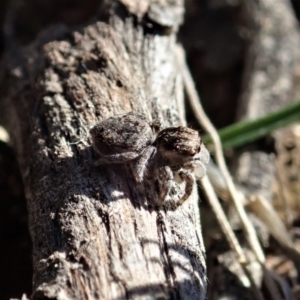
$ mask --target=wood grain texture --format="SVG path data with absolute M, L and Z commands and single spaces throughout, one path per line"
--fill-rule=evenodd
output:
M 204 259 L 204 251 L 200 229 L 196 183 L 192 197 L 176 211 L 151 210 L 147 208 L 145 195 L 139 191 L 128 167 L 122 165 L 96 168 L 92 166 L 94 156 L 88 131 L 97 122 L 114 115 L 134 111 L 142 112 L 151 119 L 159 119 L 166 126 L 179 125 L 183 98 L 183 87 L 175 56 L 176 32 L 183 12 L 182 1 L 161 1 L 170 18 L 161 25 L 156 1 L 141 1 L 149 4 L 141 16 L 126 7 L 128 1 L 116 2 L 106 7 L 108 18 L 106 22 L 98 22 L 72 29 L 59 24 L 44 30 L 30 46 L 20 47 L 15 51 L 7 51 L 1 63 L 5 66 L 1 75 L 1 109 L 4 113 L 4 122 L 11 135 L 21 168 L 28 204 L 30 228 L 33 244 L 34 288 L 33 299 L 204 299 L 206 292 L 206 269 Z

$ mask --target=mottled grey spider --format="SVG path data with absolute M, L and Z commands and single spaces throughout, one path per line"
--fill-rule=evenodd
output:
M 206 172 L 206 166 L 209 161 L 209 154 L 202 142 L 201 137 L 198 131 L 185 127 L 170 127 L 160 130 L 160 123 L 156 121 L 150 122 L 145 115 L 131 112 L 123 115 L 119 115 L 111 117 L 95 125 L 90 131 L 93 143 L 94 150 L 101 156 L 95 163 L 96 166 L 107 164 L 118 164 L 130 162 L 132 166 L 133 174 L 137 182 L 143 183 L 145 178 L 158 179 L 160 182 L 160 192 L 158 199 L 157 205 L 161 205 L 170 192 L 174 179 L 174 173 L 177 172 L 180 177 L 185 183 L 185 189 L 184 193 L 177 202 L 176 206 L 180 205 L 191 195 L 194 183 L 194 179 L 192 173 L 195 168 L 198 168 L 198 174 L 203 177 Z M 153 174 L 147 174 L 147 169 Z

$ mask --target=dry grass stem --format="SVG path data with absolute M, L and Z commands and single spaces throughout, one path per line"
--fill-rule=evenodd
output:
M 232 249 L 235 253 L 237 257 L 239 262 L 248 278 L 256 298 L 257 299 L 264 299 L 264 298 L 251 273 L 248 268 L 249 262 L 247 258 L 244 254 L 243 250 L 238 241 L 229 223 L 220 203 L 212 185 L 208 177 L 206 175 L 201 181 L 205 193 L 219 223 L 221 228 L 227 239 Z
M 227 186 L 228 191 L 242 223 L 248 241 L 258 261 L 264 269 L 264 281 L 271 295 L 272 299 L 281 300 L 275 283 L 264 266 L 265 262 L 265 256 L 260 244 L 253 225 L 248 217 L 239 193 L 238 192 L 234 184 L 226 165 L 219 135 L 209 119 L 206 115 L 202 106 L 191 75 L 188 67 L 186 63 L 184 52 L 182 48 L 178 45 L 177 54 L 183 77 L 184 84 L 188 98 L 196 118 L 203 128 L 211 135 L 215 148 L 216 160 Z M 261 296 L 255 293 L 258 298 Z M 249 279 L 251 280 L 251 275 L 249 275 Z M 247 271 L 247 267 L 243 269 Z
M 235 187 L 232 179 L 227 168 L 224 157 L 221 142 L 219 136 L 216 130 L 205 113 L 202 106 L 191 75 L 185 60 L 184 52 L 182 48 L 178 47 L 178 58 L 181 65 L 181 69 L 183 73 L 183 78 L 186 91 L 191 105 L 196 117 L 198 121 L 203 127 L 211 136 L 214 144 L 216 152 L 215 152 L 217 163 L 228 187 L 231 197 L 242 222 L 245 232 L 246 232 L 248 241 L 257 257 L 258 261 L 261 263 L 265 263 L 265 257 L 262 249 L 259 243 L 254 227 L 249 219 L 241 201 L 238 193 Z

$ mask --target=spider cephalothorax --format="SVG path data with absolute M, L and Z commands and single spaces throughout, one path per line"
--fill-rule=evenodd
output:
M 172 166 L 181 165 L 189 160 L 193 157 L 200 152 L 202 143 L 201 137 L 198 131 L 185 127 L 180 126 L 178 127 L 171 127 L 161 130 L 153 144 L 157 147 L 157 152 L 161 160 L 163 160 L 166 165 Z

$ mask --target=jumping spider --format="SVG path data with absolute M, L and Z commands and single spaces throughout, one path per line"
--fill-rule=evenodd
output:
M 115 116 L 107 119 L 95 125 L 90 131 L 93 143 L 94 150 L 101 156 L 95 163 L 96 166 L 107 164 L 117 164 L 131 162 L 133 173 L 136 181 L 142 184 L 147 176 L 151 175 L 152 179 L 163 177 L 157 204 L 160 205 L 165 199 L 171 190 L 174 179 L 174 173 L 178 173 L 181 180 L 185 182 L 185 192 L 177 202 L 176 206 L 180 205 L 191 195 L 194 182 L 192 171 L 196 168 L 200 168 L 200 174 L 204 177 L 209 159 L 209 154 L 202 142 L 199 132 L 186 127 L 170 127 L 160 130 L 160 123 L 156 121 L 150 122 L 145 115 L 131 112 L 127 114 Z M 148 170 L 152 172 L 146 172 Z

